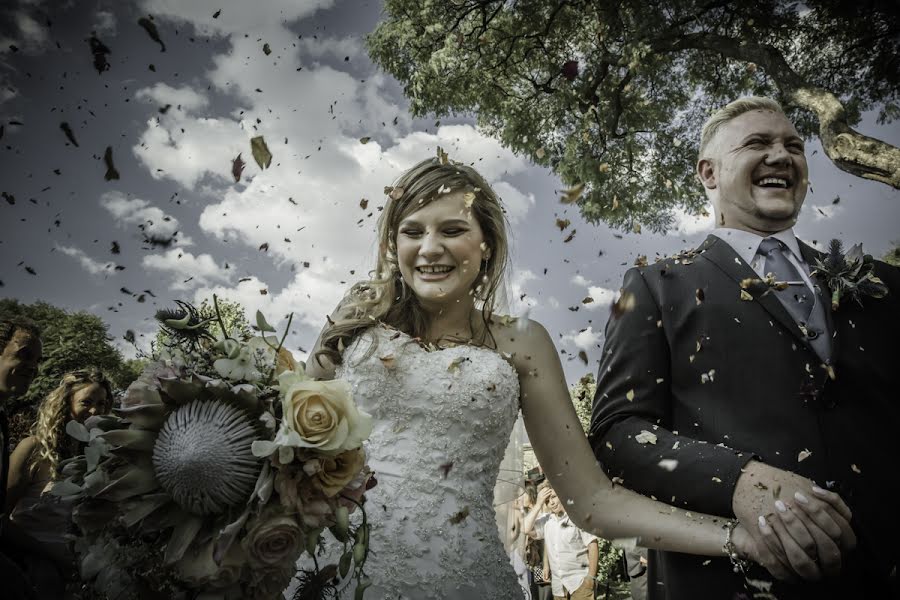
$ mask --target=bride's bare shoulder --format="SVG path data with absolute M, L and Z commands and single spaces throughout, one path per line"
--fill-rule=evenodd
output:
M 513 317 L 502 315 L 494 315 L 490 324 L 490 330 L 499 352 L 505 357 L 519 370 L 533 368 L 536 362 L 540 362 L 548 352 L 555 354 L 555 346 L 548 332 L 538 321 L 525 317 Z

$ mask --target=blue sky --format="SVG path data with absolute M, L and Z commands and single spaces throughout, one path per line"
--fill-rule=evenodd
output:
M 443 147 L 453 159 L 473 163 L 495 187 L 507 206 L 514 243 L 510 312 L 516 316 L 527 310 L 556 337 L 570 383 L 596 368 L 609 305 L 626 269 L 638 255 L 665 255 L 701 243 L 712 221 L 680 215 L 677 229 L 665 235 L 625 233 L 585 223 L 574 208 L 558 203 L 561 184 L 551 173 L 506 150 L 473 127 L 472 118 L 412 120 L 398 83 L 376 69 L 364 52 L 364 37 L 381 17 L 379 2 L 273 0 L 265 2 L 145 0 L 138 2 L 89 1 L 76 3 L 29 1 L 11 2 L 0 11 L 0 151 L 0 191 L 16 202 L 0 201 L 0 294 L 27 302 L 44 300 L 71 310 L 89 310 L 105 319 L 118 345 L 130 353 L 121 336 L 131 328 L 143 343 L 153 335 L 152 311 L 177 299 L 199 300 L 214 293 L 242 302 L 251 313 L 261 308 L 274 324 L 294 311 L 289 347 L 301 359 L 346 287 L 374 265 L 374 224 L 384 189 L 406 168 Z M 808 144 L 812 188 L 796 230 L 803 239 L 824 242 L 835 236 L 879 256 L 900 238 L 900 198 L 895 190 L 838 171 L 814 141 Z M 250 138 L 263 135 L 274 158 L 270 167 L 262 171 L 251 158 Z M 878 126 L 868 117 L 858 129 L 896 145 L 900 144 L 898 124 Z M 108 49 L 109 70 L 96 72 L 88 41 L 93 31 Z M 150 14 L 166 48 L 164 52 L 136 22 Z M 108 146 L 121 179 L 106 181 L 103 154 Z M 246 165 L 239 183 L 231 176 L 232 160 L 240 154 Z M 146 235 L 173 241 L 168 247 L 145 243 Z M 79 145 L 69 143 L 59 124 L 68 123 Z M 555 226 L 557 216 L 572 221 L 564 233 Z M 574 357 L 585 349 L 589 365 Z

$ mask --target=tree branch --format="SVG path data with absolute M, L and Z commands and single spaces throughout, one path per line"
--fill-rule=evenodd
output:
M 838 168 L 857 176 L 887 184 L 900 190 L 900 149 L 890 144 L 855 131 L 848 122 L 846 112 L 840 99 L 830 91 L 807 82 L 791 68 L 780 51 L 771 45 L 760 44 L 709 33 L 676 34 L 657 39 L 654 44 L 654 51 L 669 52 L 694 49 L 715 52 L 729 58 L 758 64 L 769 74 L 783 95 L 790 103 L 815 113 L 819 122 L 819 136 L 825 152 Z

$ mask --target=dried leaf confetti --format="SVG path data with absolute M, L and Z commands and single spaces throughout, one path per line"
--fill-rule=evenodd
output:
M 806 449 L 799 451 L 797 461 L 801 462 L 805 460 L 811 456 L 812 452 L 807 449 Z
M 104 156 L 104 162 L 106 166 L 106 172 L 103 178 L 107 181 L 116 180 L 120 180 L 119 172 L 116 170 L 113 162 L 112 147 L 108 146 L 105 151 Z
M 165 52 L 165 45 L 161 39 L 161 38 L 155 24 L 150 18 L 142 17 L 137 22 L 148 34 L 151 39 L 159 44 L 162 52 Z
M 651 432 L 644 430 L 642 430 L 639 434 L 635 436 L 635 441 L 641 444 L 657 444 L 657 435 Z
M 265 169 L 270 166 L 272 159 L 272 155 L 269 150 L 263 136 L 258 136 L 251 139 L 251 150 L 255 161 L 261 169 Z
M 60 125 L 60 129 L 62 130 L 66 137 L 75 147 L 79 147 L 79 145 L 75 138 L 74 134 L 70 126 L 67 122 L 61 122 Z
M 563 191 L 560 202 L 564 204 L 571 204 L 577 202 L 582 195 L 585 187 L 585 183 L 578 183 L 568 189 Z
M 110 66 L 106 58 L 106 55 L 111 53 L 111 50 L 97 38 L 96 34 L 92 34 L 88 41 L 93 58 L 93 64 L 98 73 L 101 74 L 110 68 Z
M 463 522 L 469 515 L 469 510 L 468 506 L 464 506 L 461 510 L 453 515 L 449 519 L 450 524 L 457 525 Z
M 678 464 L 678 460 L 674 459 L 663 459 L 658 462 L 658 465 L 660 468 L 669 472 L 673 472 L 677 468 Z
M 627 291 L 623 291 L 618 299 L 612 304 L 611 315 L 614 318 L 619 318 L 628 312 L 634 309 L 636 303 L 636 299 L 633 293 Z
M 236 183 L 240 182 L 241 176 L 246 164 L 242 159 L 240 152 L 237 157 L 232 161 L 232 168 L 231 172 L 233 176 Z

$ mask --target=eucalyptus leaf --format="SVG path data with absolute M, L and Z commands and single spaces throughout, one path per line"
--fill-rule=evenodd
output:
M 54 483 L 50 489 L 50 493 L 55 496 L 70 496 L 82 493 L 82 487 L 68 480 L 62 480 Z
M 79 441 L 85 443 L 89 442 L 91 438 L 88 429 L 83 424 L 73 420 L 70 420 L 66 425 L 66 430 L 67 434 Z
M 203 521 L 203 517 L 184 512 L 178 521 L 166 546 L 165 559 L 165 563 L 170 565 L 182 558 L 185 552 L 194 540 L 202 525 Z
M 266 320 L 263 314 L 260 310 L 257 310 L 256 315 L 256 323 L 258 328 L 263 332 L 276 332 L 275 328 L 270 325 Z

